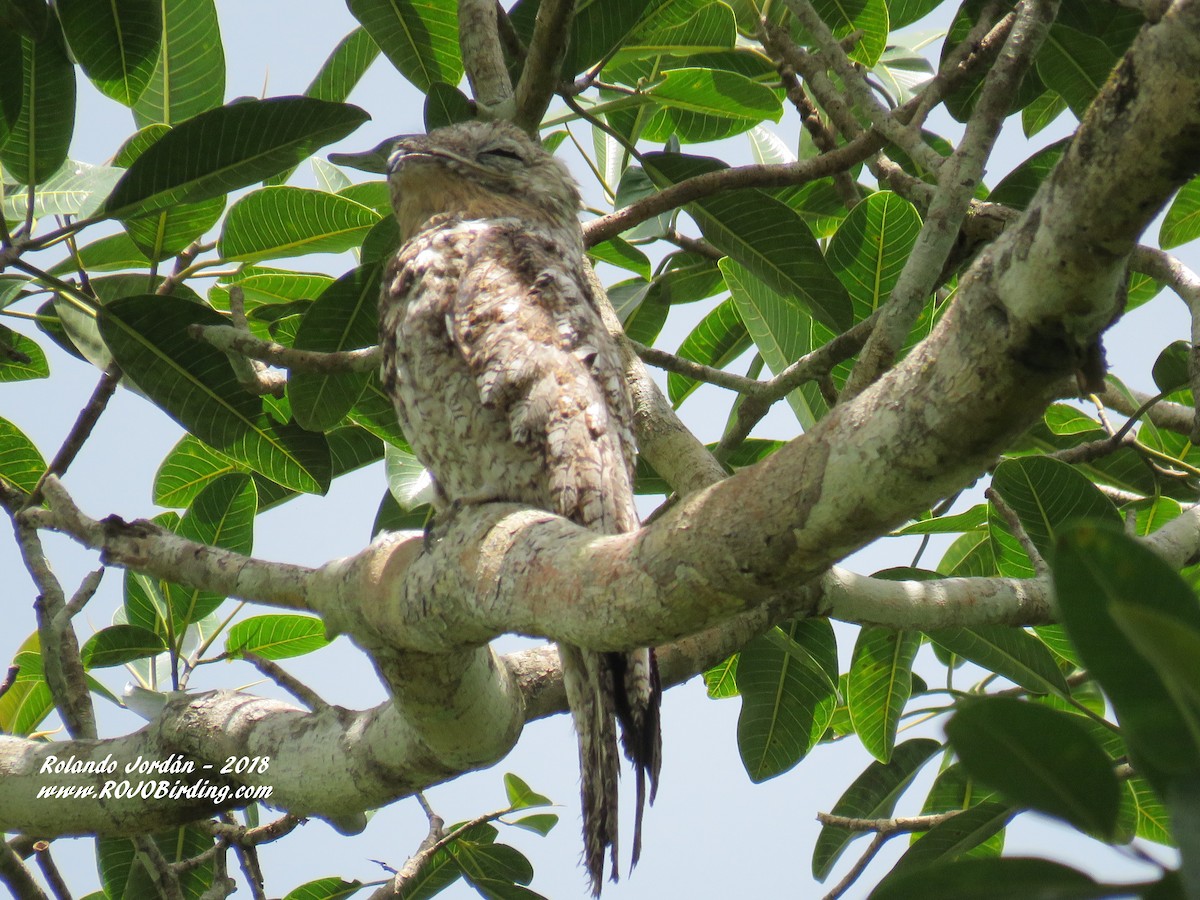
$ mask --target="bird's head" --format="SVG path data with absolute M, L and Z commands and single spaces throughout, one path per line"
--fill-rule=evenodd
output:
M 433 215 L 456 214 L 468 218 L 516 217 L 553 229 L 566 229 L 577 234 L 577 213 L 581 203 L 577 185 L 564 164 L 543 149 L 535 140 L 512 123 L 471 121 L 435 130 L 426 135 L 400 138 L 387 163 L 389 185 L 402 240 L 410 239 Z

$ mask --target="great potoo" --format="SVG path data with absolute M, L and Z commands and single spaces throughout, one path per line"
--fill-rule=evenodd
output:
M 547 510 L 601 533 L 620 533 L 638 528 L 633 491 L 634 453 L 631 403 L 622 374 L 617 346 L 605 328 L 589 282 L 578 220 L 579 192 L 565 166 L 514 125 L 501 122 L 471 122 L 400 140 L 388 164 L 391 194 L 403 244 L 386 272 L 381 299 L 382 377 L 408 441 L 435 481 L 436 508 L 495 501 L 519 502 Z M 660 766 L 659 687 L 652 651 L 602 652 L 558 643 L 566 689 L 579 740 L 585 860 L 594 894 L 601 892 L 606 850 L 611 852 L 613 880 L 617 879 L 618 789 L 617 721 L 636 775 L 637 803 L 632 861 L 637 862 L 647 779 L 652 802 Z

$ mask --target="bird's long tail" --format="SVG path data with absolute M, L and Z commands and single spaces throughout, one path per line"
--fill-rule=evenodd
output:
M 642 650 L 631 653 L 600 653 L 560 643 L 558 648 L 563 668 L 564 682 L 579 741 L 585 865 L 588 871 L 593 895 L 599 896 L 603 882 L 606 851 L 611 857 L 612 880 L 618 880 L 618 797 L 619 761 L 616 724 L 620 721 L 625 753 L 634 766 L 637 785 L 637 805 L 632 863 L 640 856 L 641 826 L 648 779 L 650 799 L 653 803 L 661 761 L 661 736 L 659 724 L 660 687 L 652 650 Z

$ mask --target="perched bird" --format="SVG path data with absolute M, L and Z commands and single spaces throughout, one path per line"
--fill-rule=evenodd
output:
M 578 218 L 580 194 L 566 167 L 513 124 L 498 121 L 463 123 L 399 141 L 388 163 L 388 180 L 403 245 L 386 270 L 380 304 L 383 384 L 393 400 L 406 438 L 435 481 L 435 509 L 494 501 L 520 502 L 555 513 L 597 532 L 612 534 L 635 530 L 633 413 L 615 342 L 605 328 L 588 279 Z M 611 852 L 613 881 L 617 879 L 618 797 L 617 720 L 626 753 L 636 772 L 637 806 L 632 862 L 638 859 L 647 779 L 652 803 L 660 767 L 659 686 L 653 651 L 600 652 L 558 643 L 566 690 L 579 741 L 585 861 L 594 895 L 600 894 L 607 850 Z

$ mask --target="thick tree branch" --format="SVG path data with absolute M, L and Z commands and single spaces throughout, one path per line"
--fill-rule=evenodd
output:
M 515 90 L 515 123 L 531 133 L 536 131 L 557 88 L 575 11 L 575 0 L 543 0 L 538 6 L 534 29 L 521 75 Z
M 877 324 L 843 390 L 843 398 L 853 398 L 890 366 L 906 340 L 927 297 L 932 293 L 967 214 L 971 198 L 981 180 L 987 160 L 1011 104 L 1012 97 L 1040 48 L 1058 9 L 1058 0 L 1025 0 L 997 61 L 986 79 L 959 146 L 938 170 L 938 183 L 918 237 Z
M 460 47 L 465 70 L 473 95 L 484 118 L 491 119 L 512 119 L 515 108 L 512 86 L 505 63 L 498 22 L 499 9 L 495 0 L 458 0 L 458 22 Z

